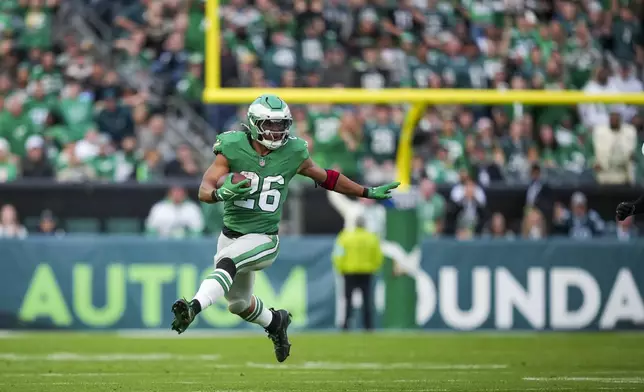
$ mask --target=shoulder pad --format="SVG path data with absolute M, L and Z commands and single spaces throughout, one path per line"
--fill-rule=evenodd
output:
M 302 161 L 302 162 L 308 158 L 309 158 L 308 143 L 307 141 L 298 137 L 294 136 L 289 136 L 288 144 L 292 150 L 294 154 L 294 158 L 296 157 Z
M 213 154 L 225 154 L 226 149 L 230 148 L 230 146 L 245 138 L 246 138 L 246 133 L 242 131 L 228 131 L 217 135 L 216 141 L 213 146 Z

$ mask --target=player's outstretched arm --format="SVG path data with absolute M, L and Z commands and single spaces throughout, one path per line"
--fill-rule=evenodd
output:
M 308 158 L 300 165 L 298 173 L 312 179 L 323 188 L 347 195 L 376 199 L 387 199 L 391 198 L 391 191 L 399 186 L 398 182 L 387 184 L 382 186 L 369 188 L 356 183 L 340 173 L 336 171 L 319 167 L 312 159 Z
M 620 203 L 617 207 L 616 213 L 616 217 L 618 221 L 622 221 L 629 216 L 644 213 L 644 195 L 643 195 L 634 202 L 624 202 Z
M 210 204 L 220 201 L 212 196 L 214 196 L 214 192 L 217 188 L 217 183 L 218 179 L 229 172 L 229 167 L 227 159 L 223 154 L 218 154 L 213 162 L 205 172 L 200 185 L 198 197 L 200 201 Z

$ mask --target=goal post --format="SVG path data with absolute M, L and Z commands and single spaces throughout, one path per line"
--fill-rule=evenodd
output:
M 208 104 L 248 104 L 262 94 L 275 94 L 290 104 L 318 104 L 322 103 L 337 104 L 409 104 L 401 132 L 396 161 L 397 169 L 397 181 L 401 182 L 401 189 L 406 189 L 410 183 L 413 132 L 427 105 L 433 104 L 496 105 L 511 104 L 517 102 L 532 105 L 546 106 L 590 103 L 644 105 L 644 93 L 620 94 L 587 94 L 581 91 L 523 90 L 510 90 L 430 89 L 383 89 L 379 90 L 324 88 L 313 89 L 303 88 L 280 88 L 264 89 L 242 88 L 221 88 L 220 49 L 221 41 L 219 0 L 206 0 L 206 23 L 205 30 L 206 40 L 205 79 L 204 102 Z

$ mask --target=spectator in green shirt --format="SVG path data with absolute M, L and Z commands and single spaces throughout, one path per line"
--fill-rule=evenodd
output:
M 23 30 L 21 32 L 21 44 L 27 48 L 32 48 L 49 49 L 52 44 L 52 30 L 51 32 L 52 19 L 50 11 L 44 5 L 44 0 L 31 0 L 29 3 L 29 7 L 26 12 L 24 18 Z
M 202 114 L 203 110 L 202 98 L 204 89 L 203 74 L 202 65 L 203 67 L 203 58 L 199 55 L 192 55 L 189 59 L 189 67 L 188 71 L 179 81 L 176 86 L 177 93 L 186 100 L 197 113 Z
M 89 95 L 81 92 L 81 85 L 77 82 L 72 82 L 67 85 L 65 96 L 60 102 L 58 108 L 59 112 L 72 135 L 72 140 L 76 141 L 82 139 L 89 128 L 93 127 L 94 104 Z
M 436 191 L 436 187 L 433 181 L 427 179 L 423 179 L 420 184 L 421 199 L 418 205 L 418 220 L 420 225 L 420 229 L 422 237 L 433 237 L 441 234 L 443 229 L 446 210 L 446 205 L 444 197 Z
M 4 138 L 0 138 L 0 183 L 10 182 L 16 179 L 17 175 L 17 167 L 15 162 L 10 152 L 10 145 L 8 141 Z
M 13 96 L 6 100 L 6 106 L 7 110 L 0 112 L 0 137 L 4 137 L 10 144 L 11 150 L 15 155 L 24 156 L 25 150 L 25 143 L 28 137 L 35 133 L 34 127 L 30 120 L 28 115 L 23 110 L 23 103 L 21 98 L 17 96 Z

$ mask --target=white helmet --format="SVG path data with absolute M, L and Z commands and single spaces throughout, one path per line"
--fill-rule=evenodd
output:
M 249 108 L 247 113 L 248 125 L 252 138 L 271 150 L 277 149 L 285 144 L 288 140 L 290 128 L 293 122 L 291 113 L 287 104 L 277 96 L 269 94 L 265 94 L 253 101 Z

